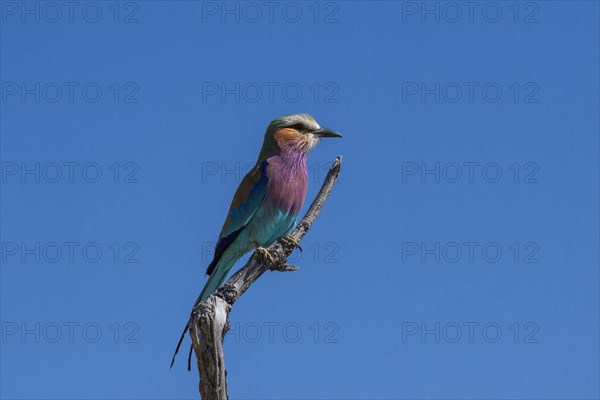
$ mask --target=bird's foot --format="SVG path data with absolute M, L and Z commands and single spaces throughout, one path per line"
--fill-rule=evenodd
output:
M 261 246 L 256 247 L 256 252 L 260 255 L 263 260 L 269 264 L 271 269 L 275 268 L 277 264 L 276 263 L 273 257 L 269 251 L 265 248 Z
M 300 246 L 298 242 L 294 237 L 290 235 L 287 235 L 280 238 L 280 241 L 286 244 L 290 245 L 290 244 L 299 249 L 301 253 L 303 251 L 301 246 Z
M 276 262 L 270 251 L 263 247 L 259 246 L 256 249 L 256 253 L 258 253 L 265 263 L 266 262 L 268 264 L 268 268 L 272 271 L 288 272 L 298 270 L 299 267 L 292 265 L 288 265 L 284 263 L 280 263 Z

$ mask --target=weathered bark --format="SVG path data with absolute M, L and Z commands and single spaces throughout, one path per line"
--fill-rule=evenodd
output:
M 247 264 L 233 275 L 223 286 L 201 303 L 193 310 L 189 325 L 190 334 L 197 359 L 197 365 L 200 377 L 200 390 L 201 398 L 205 400 L 222 399 L 228 399 L 225 364 L 223 350 L 223 340 L 229 327 L 228 316 L 233 305 L 246 290 L 267 270 L 280 271 L 292 271 L 298 268 L 286 264 L 287 259 L 294 249 L 294 245 L 284 241 L 279 241 L 267 248 L 274 260 L 273 265 L 259 252 L 255 252 Z M 338 156 L 331 167 L 317 196 L 301 221 L 290 235 L 299 243 L 311 227 L 328 197 L 339 175 L 341 166 L 341 156 Z

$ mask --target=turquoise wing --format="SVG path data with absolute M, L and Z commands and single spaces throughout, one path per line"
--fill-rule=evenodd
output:
M 213 261 L 208 267 L 206 273 L 210 275 L 221 256 L 251 220 L 268 193 L 268 178 L 266 172 L 268 163 L 266 160 L 261 163 L 256 165 L 244 178 L 240 184 L 235 194 L 229 209 L 228 215 L 220 234 L 215 249 L 215 255 Z

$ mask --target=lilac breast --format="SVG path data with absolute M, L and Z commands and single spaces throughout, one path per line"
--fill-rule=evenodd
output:
M 299 213 L 306 195 L 308 184 L 308 178 L 306 164 L 306 153 L 289 150 L 283 150 L 277 155 L 269 158 L 267 170 L 269 193 L 267 199 L 269 205 L 276 207 L 283 211 L 295 214 Z

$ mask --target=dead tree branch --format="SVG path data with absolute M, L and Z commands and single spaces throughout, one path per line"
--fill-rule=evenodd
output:
M 271 245 L 268 249 L 274 260 L 274 264 L 266 263 L 260 252 L 255 252 L 247 264 L 232 276 L 223 286 L 194 309 L 189 324 L 189 330 L 197 360 L 197 365 L 200 376 L 200 390 L 201 398 L 205 400 L 222 399 L 228 399 L 225 364 L 223 350 L 223 340 L 229 327 L 228 316 L 233 305 L 248 288 L 267 270 L 284 271 L 292 271 L 298 268 L 285 264 L 295 246 L 287 242 L 279 241 Z M 290 235 L 299 243 L 311 227 L 328 197 L 339 176 L 342 157 L 338 156 L 331 167 L 319 192 L 306 214 Z

